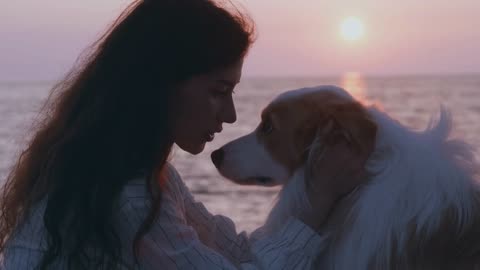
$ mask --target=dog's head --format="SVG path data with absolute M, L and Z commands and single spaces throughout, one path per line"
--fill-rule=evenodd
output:
M 227 144 L 212 153 L 212 161 L 223 176 L 239 184 L 272 186 L 285 184 L 294 173 L 308 163 L 309 151 L 312 144 L 322 144 L 317 135 L 319 130 L 330 122 L 334 123 L 330 132 L 338 132 L 348 136 L 353 143 L 352 147 L 357 147 L 369 149 L 374 143 L 376 131 L 376 125 L 370 118 L 364 107 L 344 90 L 334 86 L 320 86 L 293 90 L 283 93 L 274 100 L 262 111 L 260 124 L 254 131 Z

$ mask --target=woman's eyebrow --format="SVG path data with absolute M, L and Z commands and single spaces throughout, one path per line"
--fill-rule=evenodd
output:
M 236 82 L 224 79 L 220 79 L 216 81 L 220 83 L 221 83 L 230 87 L 234 87 L 238 82 Z

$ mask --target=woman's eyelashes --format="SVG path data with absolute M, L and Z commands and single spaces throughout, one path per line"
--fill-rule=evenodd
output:
M 228 87 L 225 87 L 221 88 L 214 88 L 212 91 L 213 95 L 217 97 L 226 97 L 231 95 L 235 93 L 233 88 Z

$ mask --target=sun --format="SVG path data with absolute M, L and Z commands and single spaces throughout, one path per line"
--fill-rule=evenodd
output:
M 355 17 L 349 17 L 344 20 L 341 25 L 340 29 L 342 38 L 347 41 L 355 41 L 360 39 L 364 36 L 365 30 L 365 28 L 363 22 L 359 19 Z

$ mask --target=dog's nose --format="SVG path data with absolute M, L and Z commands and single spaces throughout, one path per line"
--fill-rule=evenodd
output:
M 211 157 L 212 161 L 217 168 L 219 168 L 220 167 L 223 160 L 224 154 L 224 152 L 222 148 L 216 150 L 211 153 Z

